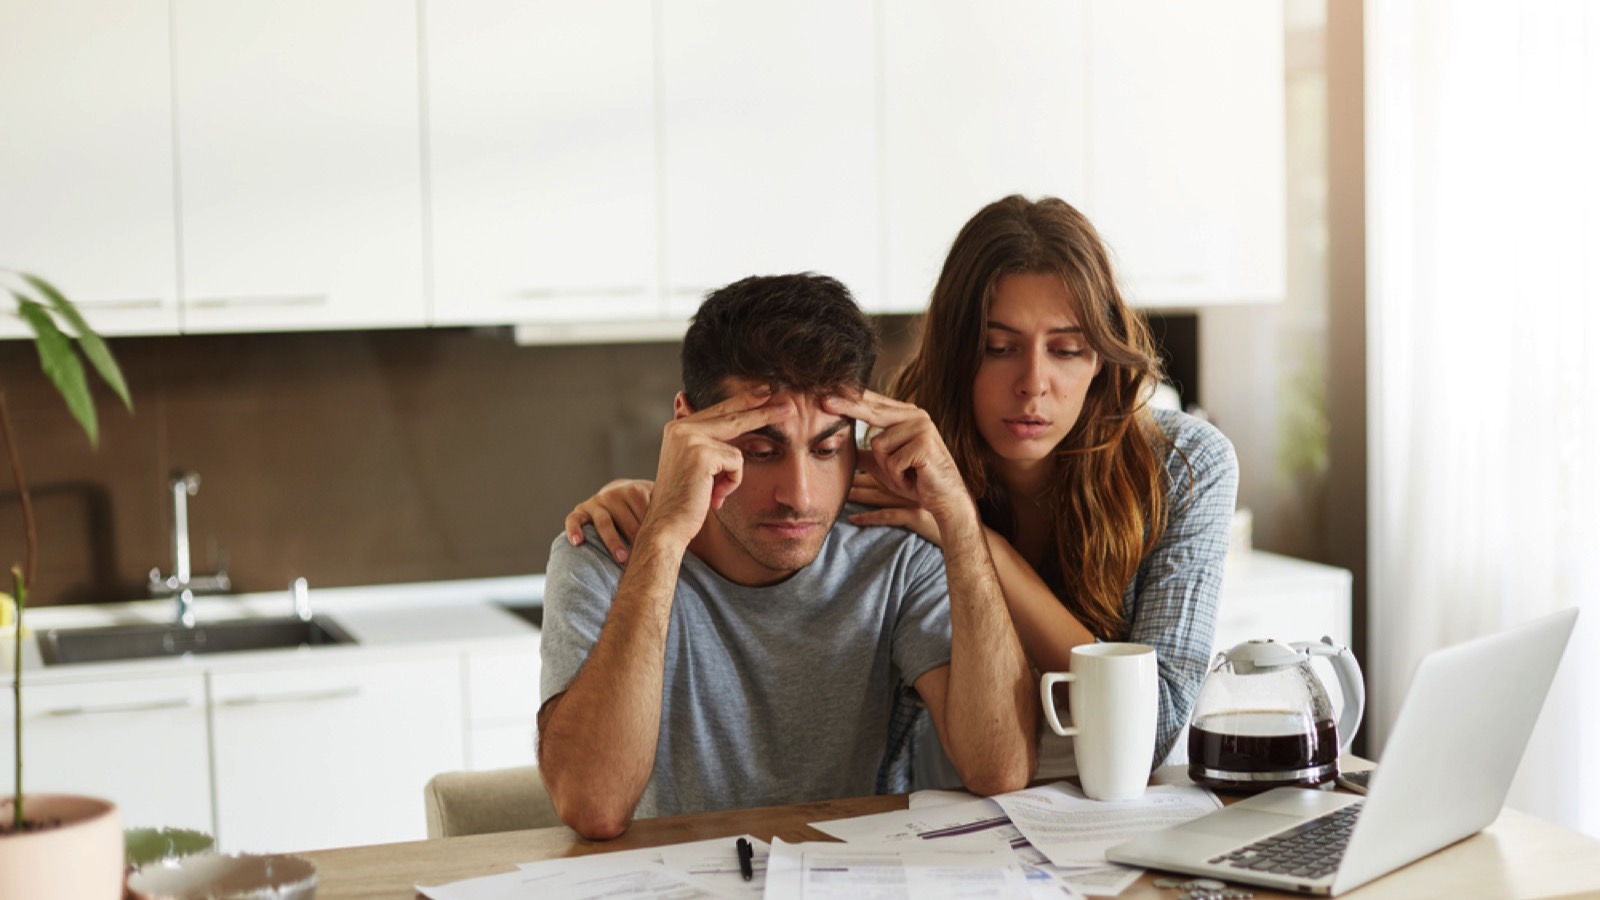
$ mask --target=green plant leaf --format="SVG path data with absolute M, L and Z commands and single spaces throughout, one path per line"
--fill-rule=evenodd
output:
M 120 369 L 104 342 L 88 324 L 76 307 L 53 286 L 40 277 L 26 273 L 18 273 L 20 277 L 46 298 L 49 304 L 73 329 L 85 356 L 108 385 L 124 403 L 125 409 L 132 410 L 131 397 Z
M 19 313 L 35 332 L 35 344 L 39 354 L 42 371 L 52 380 L 71 412 L 85 431 L 92 446 L 98 447 L 98 429 L 96 415 L 83 366 L 74 351 L 71 340 L 61 331 L 45 307 L 12 292 L 17 297 Z

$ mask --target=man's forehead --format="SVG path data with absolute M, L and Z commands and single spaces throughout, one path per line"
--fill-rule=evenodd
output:
M 809 443 L 824 439 L 841 431 L 847 431 L 853 423 L 852 419 L 824 410 L 821 405 L 822 397 L 807 392 L 784 389 L 773 393 L 768 403 L 789 403 L 794 405 L 798 414 L 777 423 L 770 424 L 746 433 L 763 437 L 783 443 Z M 765 385 L 740 379 L 729 378 L 726 385 L 730 390 L 729 397 L 766 391 Z

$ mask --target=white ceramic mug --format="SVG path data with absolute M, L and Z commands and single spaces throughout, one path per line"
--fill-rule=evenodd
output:
M 1158 697 L 1156 651 L 1148 645 L 1133 643 L 1093 643 L 1072 649 L 1069 672 L 1048 672 L 1041 675 L 1040 688 L 1044 711 L 1049 725 L 1057 734 L 1074 737 L 1076 765 L 1085 794 L 1095 800 L 1129 800 L 1141 796 L 1147 784 L 1154 754 Z M 1052 688 L 1059 682 L 1069 682 L 1068 695 L 1072 724 L 1064 727 L 1057 715 Z

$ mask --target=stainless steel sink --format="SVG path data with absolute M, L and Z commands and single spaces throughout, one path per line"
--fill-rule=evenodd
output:
M 41 633 L 38 640 L 45 665 L 61 665 L 105 661 L 173 657 L 197 653 L 207 654 L 355 643 L 354 639 L 334 621 L 324 616 L 315 616 L 308 620 L 292 618 L 235 619 L 200 623 L 193 627 L 171 624 L 131 625 L 73 629 L 53 629 Z

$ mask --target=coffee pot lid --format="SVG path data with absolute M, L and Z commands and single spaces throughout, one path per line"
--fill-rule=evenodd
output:
M 1231 664 L 1237 673 L 1247 674 L 1255 670 L 1270 670 L 1299 664 L 1305 658 L 1303 652 L 1279 641 L 1268 639 L 1253 639 L 1236 645 L 1225 653 L 1226 661 Z

